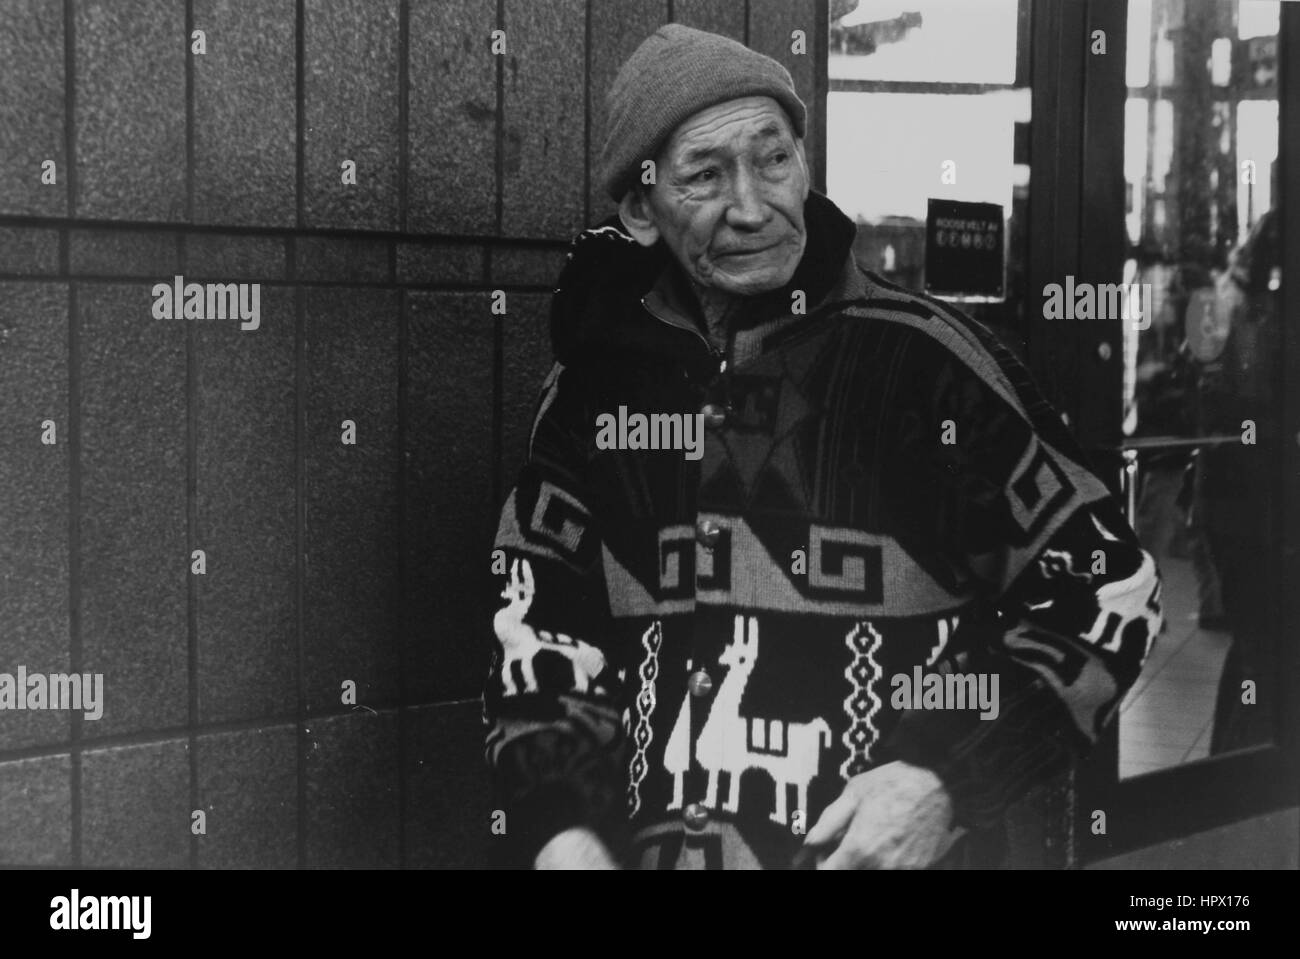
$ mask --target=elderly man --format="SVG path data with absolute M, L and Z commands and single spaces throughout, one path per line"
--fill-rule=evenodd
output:
M 942 303 L 891 285 L 853 262 L 854 224 L 811 187 L 804 147 L 805 109 L 781 65 L 723 37 L 672 24 L 654 32 L 626 62 L 612 85 L 600 174 L 619 217 L 576 238 L 553 302 L 552 333 L 558 360 L 543 387 L 526 464 L 502 511 L 493 557 L 502 602 L 494 617 L 495 653 L 484 696 L 488 751 L 514 862 L 546 867 L 923 867 L 954 860 L 962 833 L 995 831 L 1007 806 L 1032 785 L 1064 769 L 1094 741 L 1137 675 L 1160 625 L 1158 574 L 1112 498 L 1021 367 L 983 327 Z M 695 424 L 704 432 L 699 456 L 689 449 Z

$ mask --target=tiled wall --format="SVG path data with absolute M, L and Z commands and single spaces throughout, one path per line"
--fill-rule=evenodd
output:
M 792 28 L 818 36 L 818 0 L 5 0 L 0 5 L 0 672 L 103 672 L 106 704 L 98 722 L 65 712 L 0 711 L 0 863 L 112 866 L 423 866 L 485 862 L 491 813 L 482 766 L 479 694 L 487 660 L 491 596 L 484 591 L 495 512 L 521 459 L 536 390 L 549 364 L 547 297 L 572 233 L 612 212 L 590 175 L 603 121 L 603 93 L 621 61 L 653 27 L 672 19 L 730 34 L 785 61 L 814 111 L 816 59 L 789 53 Z M 241 332 L 237 320 L 154 320 L 151 287 L 180 273 L 189 281 L 261 283 L 261 329 Z M 507 316 L 490 314 L 490 290 L 507 291 Z M 490 54 L 490 32 L 507 30 L 507 56 Z M 341 161 L 356 161 L 357 185 L 341 183 Z M 356 422 L 356 445 L 341 444 L 342 420 Z M 192 835 L 192 810 L 206 812 L 206 835 Z M 191 550 L 205 550 L 206 573 L 191 573 Z M 356 683 L 358 707 L 340 701 L 345 680 Z M 191 30 L 204 30 L 206 53 L 191 53 Z M 56 443 L 42 444 L 42 421 L 55 421 Z M 42 184 L 43 161 L 55 161 L 56 183 Z

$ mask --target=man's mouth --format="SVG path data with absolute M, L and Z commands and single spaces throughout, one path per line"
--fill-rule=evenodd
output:
M 761 246 L 737 248 L 724 250 L 714 254 L 714 258 L 729 257 L 745 257 L 767 252 L 775 248 L 780 245 L 779 241 Z

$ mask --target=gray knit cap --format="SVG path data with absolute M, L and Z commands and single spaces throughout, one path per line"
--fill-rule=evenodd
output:
M 754 96 L 770 96 L 782 105 L 798 137 L 805 135 L 806 109 L 796 93 L 790 73 L 778 62 L 731 39 L 678 24 L 668 24 L 647 38 L 621 67 L 607 95 L 606 136 L 600 156 L 600 184 L 617 203 L 638 178 L 644 160 L 654 158 L 664 142 L 681 122 L 703 109 L 733 99 Z

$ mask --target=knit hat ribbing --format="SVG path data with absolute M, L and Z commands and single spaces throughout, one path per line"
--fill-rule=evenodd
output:
M 663 143 L 681 122 L 703 109 L 733 99 L 754 96 L 770 96 L 782 105 L 798 137 L 805 135 L 806 109 L 795 90 L 790 73 L 777 61 L 728 38 L 677 24 L 668 24 L 647 38 L 621 67 L 607 95 L 606 136 L 600 156 L 600 183 L 617 203 L 636 180 L 644 160 L 653 159 Z

